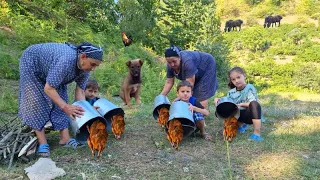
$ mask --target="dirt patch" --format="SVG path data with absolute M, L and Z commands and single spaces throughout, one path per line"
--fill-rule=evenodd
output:
M 14 31 L 8 26 L 0 26 L 0 29 L 11 33 Z
M 289 16 L 284 16 L 280 23 L 283 24 L 293 24 L 302 16 L 296 15 L 287 15 Z M 264 22 L 264 18 L 258 18 L 256 19 L 259 25 L 263 26 Z M 310 23 L 314 23 L 317 26 L 319 26 L 318 21 L 311 18 L 308 18 L 308 20 Z M 278 28 L 278 24 L 277 22 L 277 26 Z
M 310 40 L 317 43 L 320 43 L 320 38 L 318 37 L 314 37 Z
M 282 56 L 276 55 L 278 56 L 274 56 L 274 57 L 276 64 L 283 64 L 292 63 L 293 62 L 293 58 L 296 56 Z

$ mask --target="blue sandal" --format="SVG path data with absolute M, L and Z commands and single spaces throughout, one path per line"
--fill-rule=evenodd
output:
M 265 139 L 260 136 L 255 134 L 252 134 L 249 138 L 249 140 L 257 141 L 261 141 Z
M 36 154 L 41 157 L 49 157 L 50 155 L 50 148 L 48 144 L 40 144 L 37 149 L 37 153 Z
M 245 133 L 245 132 L 248 127 L 248 125 L 246 124 L 241 125 L 243 126 L 238 127 L 238 132 L 241 133 Z
M 67 143 L 61 146 L 70 148 L 71 146 L 72 149 L 76 149 L 80 147 L 83 147 L 85 145 L 83 144 L 82 144 L 76 141 L 75 139 L 71 138 L 67 141 Z

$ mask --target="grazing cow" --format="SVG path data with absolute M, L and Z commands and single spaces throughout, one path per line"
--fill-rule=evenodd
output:
M 237 20 L 229 20 L 226 22 L 224 31 L 226 32 L 226 31 L 230 32 L 232 27 L 232 30 L 236 30 L 235 29 L 237 30 L 237 27 L 239 27 L 239 31 L 241 30 L 241 26 L 243 23 L 243 21 L 239 19 Z
M 276 28 L 276 25 L 277 21 L 279 23 L 278 26 L 280 26 L 280 22 L 282 18 L 282 16 L 278 15 L 274 16 L 268 16 L 265 18 L 264 27 L 264 28 L 268 27 L 269 28 L 271 24 L 271 26 L 272 28 L 274 23 Z

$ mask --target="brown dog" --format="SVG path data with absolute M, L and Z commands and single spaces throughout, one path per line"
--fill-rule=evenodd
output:
M 131 60 L 126 62 L 127 67 L 128 65 L 129 71 L 127 75 L 122 84 L 120 91 L 120 96 L 125 104 L 130 106 L 131 104 L 131 98 L 134 97 L 136 102 L 136 104 L 140 104 L 140 100 L 141 82 L 142 84 L 141 75 L 141 68 L 143 64 L 143 60 L 139 59 L 134 59 L 136 60 Z

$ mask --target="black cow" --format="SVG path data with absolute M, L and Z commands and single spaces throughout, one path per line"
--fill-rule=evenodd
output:
M 240 19 L 236 20 L 229 20 L 226 22 L 224 31 L 226 32 L 226 31 L 230 32 L 232 28 L 232 30 L 235 30 L 236 28 L 236 31 L 238 26 L 239 28 L 239 32 L 241 29 L 241 24 L 243 24 L 243 21 Z
M 264 27 L 264 28 L 268 27 L 269 28 L 271 24 L 271 26 L 272 28 L 274 23 L 276 28 L 276 25 L 277 21 L 279 23 L 278 26 L 280 26 L 280 22 L 282 18 L 282 16 L 278 15 L 274 16 L 268 16 L 265 18 Z

